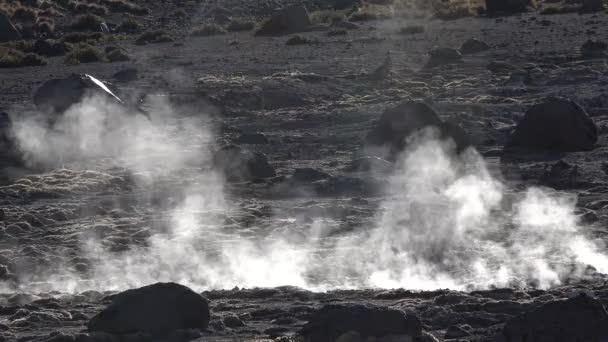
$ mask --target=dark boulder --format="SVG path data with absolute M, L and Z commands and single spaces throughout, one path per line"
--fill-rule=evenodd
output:
M 491 48 L 490 47 L 487 43 L 486 43 L 477 39 L 470 39 L 465 42 L 462 45 L 459 49 L 460 54 L 473 54 L 485 51 Z
M 34 102 L 39 109 L 56 113 L 62 113 L 73 105 L 79 103 L 87 96 L 99 94 L 106 97 L 112 101 L 122 104 L 121 100 L 106 84 L 92 76 L 85 74 L 74 74 L 62 79 L 53 79 L 46 82 L 34 93 Z
M 55 56 L 62 56 L 66 54 L 68 50 L 66 44 L 55 40 L 45 39 L 36 40 L 33 46 L 33 52 L 39 55 L 52 57 Z
M 581 46 L 580 51 L 583 58 L 606 58 L 606 51 L 608 51 L 608 44 L 601 41 L 596 41 L 588 40 Z
M 454 49 L 448 48 L 438 48 L 429 52 L 429 59 L 426 65 L 427 68 L 431 68 L 443 65 L 454 64 L 462 62 L 462 56 L 460 52 Z
M 299 5 L 293 5 L 276 11 L 269 19 L 264 22 L 258 31 L 256 31 L 256 35 L 276 35 L 303 32 L 309 30 L 311 26 L 311 20 L 306 7 Z
M 581 11 L 584 12 L 589 13 L 601 11 L 605 9 L 604 2 L 603 0 L 582 0 L 582 2 Z
M 229 181 L 249 181 L 255 179 L 270 178 L 276 176 L 275 170 L 269 163 L 266 157 L 263 153 L 249 151 L 234 145 L 230 145 L 223 148 L 216 152 L 213 159 L 215 168 L 224 174 Z
M 461 128 L 454 124 L 443 122 L 433 110 L 428 105 L 418 102 L 404 102 L 395 107 L 388 110 L 383 113 L 378 124 L 366 137 L 366 146 L 372 150 L 381 150 L 381 157 L 387 159 L 393 159 L 397 154 L 405 149 L 408 138 L 413 134 L 428 127 L 434 127 L 439 130 L 439 137 L 442 139 L 451 139 L 455 142 L 457 151 L 461 152 L 471 145 L 470 141 L 467 135 Z
M 117 71 L 119 72 L 114 73 L 112 77 L 118 82 L 128 83 L 129 82 L 134 81 L 138 79 L 138 70 L 135 68 L 129 67 L 131 68 L 127 68 Z
M 486 9 L 489 14 L 506 13 L 514 13 L 523 12 L 527 11 L 528 7 L 534 6 L 535 2 L 534 0 L 486 0 Z
M 412 338 L 417 338 L 422 336 L 422 325 L 419 319 L 415 316 L 411 315 L 407 315 L 402 311 L 395 309 L 380 306 L 356 304 L 328 304 L 312 314 L 311 315 L 308 323 L 304 325 L 300 332 L 306 341 L 323 342 L 334 342 L 341 336 L 347 333 L 355 332 L 363 338 L 374 337 L 380 337 L 392 335 L 407 335 Z
M 547 342 L 570 341 L 608 341 L 608 314 L 605 308 L 599 301 L 583 293 L 574 298 L 549 302 L 533 311 L 522 314 L 511 319 L 505 325 L 502 334 L 505 342 L 517 342 L 532 341 Z
M 507 148 L 511 147 L 566 152 L 591 150 L 595 145 L 598 138 L 598 129 L 596 125 L 581 106 L 570 100 L 562 98 L 548 97 L 543 103 L 537 104 L 528 109 L 525 115 L 519 122 L 507 142 Z
M 20 33 L 15 27 L 7 16 L 0 12 L 0 44 L 5 42 L 19 40 L 23 38 Z
M 210 314 L 207 300 L 203 297 L 185 286 L 174 283 L 157 283 L 136 289 L 127 290 L 112 297 L 112 303 L 89 321 L 87 327 L 89 331 L 98 331 L 113 334 L 126 334 L 138 332 L 156 334 L 162 334 L 182 329 L 206 329 L 208 325 Z

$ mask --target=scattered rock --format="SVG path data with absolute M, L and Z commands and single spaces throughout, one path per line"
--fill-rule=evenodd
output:
M 225 326 L 229 328 L 237 328 L 245 326 L 245 324 L 237 315 L 233 314 L 223 317 L 222 321 Z
M 443 65 L 459 63 L 462 61 L 462 56 L 460 52 L 454 49 L 448 48 L 438 48 L 429 52 L 430 57 L 427 63 L 426 67 L 431 68 Z
M 486 43 L 477 39 L 470 39 L 463 43 L 459 50 L 460 54 L 473 54 L 485 51 L 491 48 L 490 47 L 487 43 Z
M 378 306 L 357 304 L 330 304 L 323 307 L 312 314 L 308 323 L 304 325 L 300 332 L 302 336 L 309 341 L 322 342 L 333 342 L 340 338 L 345 334 L 351 334 L 354 332 L 364 338 L 373 337 L 381 337 L 389 335 L 407 335 L 411 338 L 416 338 L 422 336 L 422 325 L 418 317 L 411 315 L 407 315 L 400 310 Z
M 527 11 L 528 7 L 531 7 L 533 4 L 532 0 L 485 0 L 487 12 L 491 14 L 504 13 L 512 13 L 523 12 Z
M 355 23 L 350 22 L 345 20 L 342 20 L 332 23 L 333 28 L 334 27 L 350 30 L 358 29 L 360 26 Z
M 518 124 L 507 142 L 507 147 L 520 147 L 532 149 L 550 150 L 566 152 L 591 150 L 594 146 L 598 138 L 598 129 L 596 125 L 589 117 L 584 109 L 576 103 L 568 99 L 553 97 L 549 97 L 542 103 L 532 106 Z
M 293 179 L 300 182 L 314 182 L 319 180 L 326 179 L 331 177 L 331 175 L 321 171 L 311 168 L 299 168 L 294 170 Z
M 306 31 L 310 28 L 311 22 L 309 14 L 305 6 L 299 5 L 293 5 L 279 10 L 263 23 L 260 29 L 256 33 L 256 35 L 276 35 L 294 33 Z
M 203 330 L 207 328 L 210 316 L 208 303 L 205 298 L 186 287 L 175 283 L 158 283 L 135 289 L 127 290 L 112 297 L 112 303 L 89 321 L 87 327 L 89 331 L 99 331 L 114 334 L 125 334 L 141 332 L 157 334 L 171 332 L 182 329 L 199 329 Z
M 0 12 L 0 43 L 11 41 L 20 40 L 22 37 L 19 31 L 15 27 L 7 16 Z
M 255 179 L 275 177 L 276 175 L 275 169 L 268 163 L 266 156 L 262 153 L 249 151 L 234 145 L 230 145 L 223 148 L 214 154 L 214 166 L 223 173 L 229 181 L 249 181 Z
M 601 341 L 608 340 L 608 314 L 602 304 L 597 300 L 585 294 L 581 294 L 574 298 L 549 302 L 533 311 L 522 314 L 513 318 L 506 323 L 502 334 L 506 341 L 513 342 L 536 341 Z
M 580 49 L 581 55 L 585 58 L 601 58 L 606 57 L 606 52 L 608 49 L 608 44 L 604 42 L 600 41 L 596 41 L 588 40 L 582 45 Z
M 386 110 L 382 115 L 379 122 L 366 138 L 366 143 L 369 149 L 380 157 L 391 160 L 395 158 L 397 154 L 405 149 L 408 137 L 421 130 L 428 127 L 436 127 L 439 131 L 439 138 L 444 139 L 452 138 L 455 143 L 457 150 L 461 151 L 470 146 L 470 140 L 464 131 L 456 125 L 449 123 L 444 123 L 432 109 L 424 103 L 416 102 L 404 102 L 394 108 Z
M 316 43 L 315 41 L 300 35 L 296 35 L 292 37 L 291 37 L 287 40 L 285 44 L 288 46 L 303 45 L 310 45 Z
M 73 105 L 78 103 L 86 96 L 92 94 L 101 94 L 118 103 L 124 103 L 110 90 L 106 84 L 95 78 L 87 74 L 73 74 L 63 79 L 55 79 L 47 81 L 38 89 L 34 95 L 34 102 L 39 109 L 52 112 L 59 113 L 63 112 Z

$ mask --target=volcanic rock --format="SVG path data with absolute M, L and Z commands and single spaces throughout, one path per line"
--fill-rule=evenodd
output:
M 486 9 L 488 13 L 493 14 L 500 13 L 498 12 L 508 13 L 525 12 L 529 6 L 532 6 L 533 4 L 532 0 L 486 0 Z
M 87 325 L 89 331 L 99 331 L 114 334 L 125 334 L 141 332 L 156 334 L 171 332 L 182 329 L 206 329 L 210 318 L 209 307 L 206 299 L 185 286 L 174 283 L 158 283 L 125 291 L 113 296 L 111 304 L 89 321 Z
M 465 42 L 462 45 L 458 51 L 462 54 L 473 54 L 481 52 L 488 50 L 491 47 L 486 43 L 477 39 L 470 39 Z
M 468 136 L 461 128 L 454 124 L 442 122 L 438 116 L 430 107 L 423 103 L 417 102 L 404 102 L 393 108 L 389 109 L 383 113 L 377 126 L 370 132 L 366 138 L 367 146 L 375 150 L 379 148 L 386 150 L 388 149 L 389 153 L 382 153 L 382 157 L 389 159 L 393 159 L 397 153 L 403 151 L 406 146 L 406 139 L 416 132 L 428 127 L 434 127 L 438 129 L 440 138 L 443 139 L 451 138 L 456 144 L 457 151 L 461 151 L 471 145 Z
M 412 338 L 416 338 L 422 336 L 422 325 L 418 317 L 411 315 L 407 315 L 400 310 L 378 306 L 357 304 L 330 304 L 324 306 L 320 309 L 312 314 L 308 323 L 304 325 L 300 332 L 303 337 L 308 341 L 323 342 L 333 342 L 341 336 L 347 333 L 354 332 L 358 333 L 362 338 L 375 337 L 381 337 L 391 335 L 407 335 Z
M 277 35 L 302 32 L 308 30 L 311 25 L 311 20 L 306 7 L 299 5 L 293 5 L 277 11 L 268 19 L 256 33 L 258 35 Z
M 249 181 L 255 179 L 268 178 L 276 176 L 275 170 L 269 163 L 266 157 L 263 153 L 249 151 L 234 145 L 230 145 L 223 148 L 216 152 L 213 159 L 215 167 L 224 174 L 229 181 Z
M 462 56 L 460 52 L 454 49 L 448 48 L 438 48 L 429 52 L 430 57 L 427 63 L 426 67 L 431 68 L 442 65 L 453 64 L 458 63 L 462 61 Z
M 585 58 L 601 58 L 606 57 L 606 52 L 608 49 L 608 44 L 604 42 L 600 41 L 596 41 L 588 40 L 582 45 L 580 49 L 581 55 Z
M 114 74 L 113 73 L 113 77 L 116 81 L 121 82 L 127 83 L 138 79 L 138 70 L 135 68 L 130 67 L 132 68 L 126 68 L 119 71 Z
M 20 33 L 15 27 L 7 16 L 0 12 L 0 43 L 23 39 Z
M 53 79 L 46 82 L 38 89 L 34 95 L 34 102 L 39 109 L 56 113 L 62 113 L 73 105 L 78 103 L 87 96 L 100 94 L 117 103 L 123 103 L 119 97 L 114 92 L 109 89 L 107 85 L 94 77 L 87 74 L 73 74 L 63 79 Z
M 548 302 L 537 309 L 515 317 L 507 322 L 502 332 L 505 342 L 541 341 L 545 342 L 570 341 L 608 341 L 608 314 L 602 304 L 597 300 L 585 294 L 581 294 L 571 299 Z
M 520 147 L 532 149 L 548 150 L 565 152 L 589 150 L 593 148 L 598 138 L 598 129 L 596 125 L 589 117 L 584 109 L 576 103 L 570 100 L 562 98 L 549 97 L 542 103 L 532 106 L 518 124 L 507 142 L 507 147 Z
M 582 0 L 582 4 L 581 11 L 589 13 L 590 12 L 596 12 L 604 10 L 605 6 L 604 5 L 604 1 L 602 0 Z

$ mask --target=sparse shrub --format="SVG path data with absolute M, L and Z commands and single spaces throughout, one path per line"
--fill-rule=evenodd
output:
M 248 31 L 253 30 L 255 27 L 255 23 L 251 21 L 240 19 L 232 19 L 226 27 L 226 30 L 231 32 Z
M 9 48 L 0 48 L 0 68 L 12 68 L 32 66 L 41 66 L 46 64 L 46 60 L 38 55 L 32 53 L 28 53 L 24 54 L 23 52 L 13 49 Z
M 71 64 L 89 63 L 103 61 L 104 58 L 100 51 L 93 46 L 86 44 L 80 44 L 75 46 L 73 50 L 66 56 L 66 63 Z
M 84 43 L 91 45 L 95 45 L 100 41 L 104 40 L 105 36 L 103 33 L 99 32 L 89 33 L 85 33 L 75 32 L 64 35 L 61 39 L 62 42 L 71 43 L 73 44 Z
M 360 8 L 356 11 L 350 14 L 349 18 L 348 16 L 349 21 L 357 22 L 370 21 L 390 18 L 393 15 L 391 7 L 387 6 L 371 5 L 367 5 L 367 6 Z
M 32 41 L 20 40 L 18 41 L 13 41 L 4 43 L 0 45 L 0 49 L 4 48 L 5 49 L 9 49 L 16 50 L 23 53 L 28 53 L 33 52 L 33 45 L 34 45 Z
M 398 32 L 400 34 L 404 35 L 408 35 L 424 33 L 425 30 L 423 26 L 415 25 L 411 25 L 409 26 L 401 27 Z
M 82 15 L 77 16 L 71 24 L 70 27 L 75 30 L 84 31 L 100 31 L 100 27 L 103 21 L 103 19 L 95 15 L 88 14 Z
M 313 44 L 316 42 L 312 40 L 300 35 L 296 35 L 291 37 L 286 41 L 286 45 L 290 46 L 299 45 L 306 45 Z
M 571 13 L 578 12 L 581 8 L 577 6 L 567 5 L 563 5 L 565 6 L 551 6 L 545 7 L 538 12 L 542 15 L 553 15 Z
M 130 57 L 126 54 L 126 52 L 119 48 L 114 46 L 110 46 L 105 49 L 106 56 L 109 62 L 116 62 L 129 61 Z
M 77 3 L 73 10 L 76 13 L 88 14 L 92 14 L 100 16 L 104 16 L 107 15 L 108 11 L 107 7 L 99 5 L 93 4 L 84 3 L 80 2 L 82 3 Z
M 192 31 L 191 35 L 194 36 L 210 36 L 222 34 L 226 33 L 226 30 L 220 26 L 216 24 L 208 24 L 201 26 L 195 27 Z
M 433 3 L 433 11 L 436 17 L 443 20 L 454 20 L 462 18 L 469 17 L 475 15 L 475 11 L 468 0 L 459 0 L 458 1 L 438 2 Z
M 140 23 L 133 19 L 128 19 L 124 21 L 116 28 L 116 31 L 121 32 L 132 34 L 140 32 L 142 30 L 142 26 Z
M 38 18 L 38 16 L 37 12 L 33 9 L 20 6 L 16 8 L 15 9 L 12 14 L 12 18 L 21 21 L 32 22 L 36 22 Z
M 155 31 L 151 31 L 145 32 L 136 40 L 136 44 L 140 45 L 144 45 L 148 43 L 159 43 L 172 42 L 173 40 L 165 31 L 161 30 L 157 30 Z
M 136 15 L 145 15 L 149 13 L 148 9 L 124 0 L 101 0 L 100 2 L 108 8 L 112 12 L 128 13 Z
M 345 11 L 329 10 L 320 10 L 311 13 L 310 17 L 312 22 L 316 24 L 327 23 L 333 23 L 346 20 Z

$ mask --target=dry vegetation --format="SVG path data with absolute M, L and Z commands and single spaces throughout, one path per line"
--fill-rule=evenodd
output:
M 0 47 L 0 68 L 11 68 L 33 66 L 39 66 L 46 65 L 46 60 L 40 56 L 36 54 L 32 53 L 25 53 L 21 51 L 11 48 L 5 47 Z
M 104 61 L 106 59 L 101 52 L 95 47 L 85 43 L 82 43 L 75 46 L 71 52 L 67 55 L 65 60 L 67 64 L 76 65 L 82 63 L 88 63 Z
M 136 39 L 136 44 L 140 45 L 144 45 L 150 43 L 161 43 L 172 42 L 173 40 L 166 31 L 160 30 L 151 31 L 145 32 Z
M 224 28 L 216 24 L 205 24 L 207 25 L 198 26 L 193 29 L 191 33 L 192 36 L 210 36 L 224 34 L 227 32 Z

